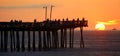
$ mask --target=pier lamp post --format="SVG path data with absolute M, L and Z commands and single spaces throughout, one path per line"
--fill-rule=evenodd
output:
M 52 13 L 52 8 L 56 6 L 51 5 L 50 15 L 50 19 L 51 21 Z
M 47 6 L 42 7 L 45 8 L 45 20 L 47 20 Z

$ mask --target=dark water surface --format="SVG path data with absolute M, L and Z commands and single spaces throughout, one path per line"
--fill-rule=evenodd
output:
M 75 38 L 74 47 L 76 48 L 68 49 L 70 48 L 64 49 L 59 49 L 47 51 L 37 52 L 26 52 L 28 51 L 24 52 L 16 52 L 10 53 L 12 52 L 5 52 L 7 53 L 2 52 L 1 51 L 0 56 L 120 56 L 120 31 L 84 31 L 84 38 L 85 44 L 85 48 L 79 48 L 80 34 L 80 32 L 79 31 L 75 31 L 74 40 Z M 27 40 L 26 41 L 27 43 Z M 37 41 L 36 42 L 37 44 Z

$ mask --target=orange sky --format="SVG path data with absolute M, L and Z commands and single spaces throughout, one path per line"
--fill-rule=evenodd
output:
M 102 22 L 107 23 L 109 21 L 113 21 L 111 20 L 115 21 L 116 24 L 107 25 L 106 23 L 106 29 L 109 30 L 113 28 L 115 28 L 120 29 L 120 22 L 119 24 L 120 20 L 120 0 L 3 0 L 1 1 L 0 2 L 0 21 L 9 21 L 11 19 L 22 19 L 24 21 L 32 21 L 36 18 L 37 20 L 41 21 L 45 20 L 43 19 L 44 17 L 44 9 L 41 7 L 46 6 L 48 6 L 48 17 L 49 19 L 49 14 L 50 6 L 51 4 L 56 6 L 53 9 L 53 14 L 52 18 L 55 19 L 53 18 L 58 18 L 62 19 L 63 18 L 67 18 L 67 17 L 71 19 L 74 18 L 79 18 L 77 17 L 82 18 L 82 17 L 86 18 L 89 22 L 89 27 L 84 29 L 90 30 L 94 30 L 95 28 L 95 24 L 99 22 Z

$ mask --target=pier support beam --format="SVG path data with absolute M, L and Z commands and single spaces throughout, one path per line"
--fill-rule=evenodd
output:
M 61 29 L 61 48 L 64 48 L 64 38 L 63 29 Z
M 71 32 L 72 36 L 71 35 L 72 39 L 71 41 L 72 43 L 71 44 L 71 48 L 75 47 L 74 46 L 74 28 L 72 28 L 72 34 Z
M 8 31 L 4 31 L 4 51 L 7 52 L 8 42 Z
M 80 48 L 84 48 L 84 44 L 83 33 L 83 27 L 80 27 L 81 36 L 80 41 Z
M 20 50 L 20 44 L 19 35 L 19 31 L 16 31 L 16 43 L 17 41 L 16 46 L 18 53 Z
M 56 42 L 57 46 L 55 47 L 59 48 L 59 44 L 58 35 L 58 30 L 55 31 L 56 38 Z
M 33 31 L 33 43 L 32 48 L 33 46 L 33 51 L 37 50 L 36 49 L 35 42 L 35 31 Z
M 41 31 L 38 31 L 39 37 L 38 48 L 40 52 L 42 48 L 41 36 Z
M 47 47 L 50 48 L 50 31 L 47 31 Z
M 13 31 L 13 51 L 17 50 L 16 49 L 15 44 L 16 41 L 15 40 L 15 31 Z
M 74 40 L 74 28 L 70 28 L 70 32 L 69 36 L 70 34 L 69 41 L 69 47 L 72 48 L 73 48 L 74 42 L 73 44 Z
M 52 48 L 56 48 L 56 44 L 55 41 L 56 43 L 55 36 L 55 32 L 56 31 L 52 30 Z
M 67 29 L 65 27 L 64 32 L 64 41 L 63 39 L 64 43 L 65 48 L 67 48 Z
M 31 51 L 31 40 L 30 35 L 30 31 L 28 29 L 27 33 L 28 31 L 28 51 Z
M 1 31 L 1 51 L 3 51 L 3 46 L 4 48 L 3 44 L 4 46 L 3 37 L 3 31 Z
M 46 31 L 43 31 L 43 50 L 46 50 L 47 46 L 46 41 Z
M 58 31 L 57 30 L 53 30 L 52 33 L 53 37 L 52 35 L 53 40 L 52 38 L 53 42 L 53 48 L 58 48 L 59 44 L 58 41 L 59 43 L 58 38 Z
M 69 36 L 70 34 L 69 39 L 69 47 L 72 48 L 72 42 L 71 44 L 72 37 L 71 33 L 72 29 L 70 27 L 70 32 Z
M 14 48 L 13 43 L 13 31 L 10 31 L 10 42 L 11 40 L 10 45 L 11 52 L 13 52 L 13 46 Z
M 50 31 L 50 48 L 52 48 L 52 31 Z
M 25 50 L 25 31 L 22 31 L 22 44 L 21 49 L 22 47 L 22 52 L 26 51 Z

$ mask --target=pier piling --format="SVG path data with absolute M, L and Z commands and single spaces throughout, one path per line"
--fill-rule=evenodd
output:
M 30 31 L 26 31 L 28 32 L 28 51 L 31 51 L 31 42 Z
M 18 53 L 20 50 L 20 44 L 19 35 L 19 31 L 16 31 L 16 41 L 17 41 L 16 46 Z
M 46 50 L 47 49 L 46 38 L 46 31 L 43 31 L 43 50 Z
M 37 50 L 36 49 L 35 40 L 36 35 L 35 37 L 35 31 L 33 31 L 33 43 L 32 48 L 33 46 L 33 51 Z
M 7 52 L 7 51 L 8 47 L 7 49 L 8 45 L 8 31 L 4 31 L 4 51 Z
M 72 36 L 71 35 L 72 39 L 71 41 L 72 43 L 71 44 L 71 48 L 75 47 L 74 46 L 74 28 L 72 28 L 72 34 L 71 32 Z
M 80 27 L 81 36 L 80 41 L 80 47 L 83 48 L 84 48 L 84 44 L 83 35 L 83 27 Z
M 11 43 L 10 41 L 10 47 L 12 53 L 13 51 L 13 31 L 10 31 L 10 39 Z
M 69 47 L 72 48 L 72 41 L 71 43 L 72 39 L 72 34 L 71 33 L 72 29 L 70 27 L 70 32 L 69 43 Z
M 41 42 L 42 44 L 41 39 L 41 31 L 38 32 L 39 36 L 39 40 L 38 45 L 38 50 L 41 51 L 42 47 L 42 46 Z
M 25 50 L 25 31 L 22 31 L 22 43 L 21 48 L 23 53 Z
M 61 48 L 64 48 L 64 40 L 63 33 L 63 29 L 61 29 Z
M 3 35 L 3 31 L 1 31 L 1 51 L 3 51 L 3 46 L 4 48 L 3 44 L 4 46 L 3 37 L 4 39 Z
M 64 41 L 63 39 L 64 43 L 65 48 L 67 48 L 67 29 L 64 29 Z

